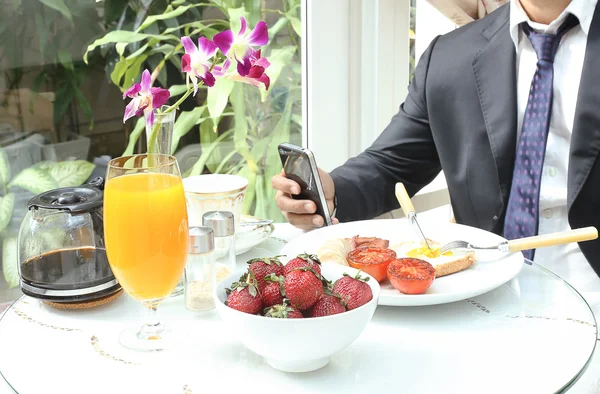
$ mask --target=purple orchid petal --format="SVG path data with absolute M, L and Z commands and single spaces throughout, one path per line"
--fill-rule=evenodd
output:
M 166 89 L 156 87 L 151 88 L 152 101 L 152 105 L 153 109 L 159 108 L 163 105 L 165 105 L 170 97 L 170 92 Z
M 191 56 L 188 54 L 184 54 L 182 57 L 181 62 L 182 68 L 182 72 L 186 72 L 187 73 L 191 71 Z
M 146 127 L 147 127 L 151 128 L 154 124 L 154 112 L 153 110 L 149 110 L 144 113 L 144 114 L 146 121 Z
M 185 36 L 184 36 L 182 37 L 181 38 L 181 42 L 185 50 L 186 55 L 187 54 L 192 54 L 197 52 L 198 50 L 194 43 L 189 37 Z
M 263 73 L 261 77 L 257 78 L 257 80 L 261 82 L 265 85 L 265 88 L 268 92 L 270 85 L 270 79 L 267 74 Z
M 270 65 L 270 63 L 267 58 L 260 58 L 255 61 L 254 66 L 259 66 L 264 68 L 265 69 L 269 67 Z
M 194 91 L 193 96 L 195 96 L 198 90 L 198 78 L 194 75 L 192 73 L 188 73 L 188 81 L 191 80 L 194 88 Z
M 249 58 L 245 58 L 240 61 L 241 60 L 238 60 L 237 67 L 238 74 L 243 77 L 247 76 L 249 74 L 251 67 L 251 63 Z
M 140 92 L 143 93 L 147 93 L 149 92 L 152 85 L 152 80 L 150 72 L 146 69 L 142 74 L 141 81 L 141 88 Z
M 138 98 L 134 98 L 126 107 L 124 114 L 123 123 L 124 123 L 130 118 L 134 117 L 137 113 L 140 101 L 140 100 L 139 96 Z
M 123 99 L 127 98 L 125 97 L 130 97 L 132 98 L 136 96 L 140 91 L 141 89 L 141 85 L 137 83 L 136 83 L 128 89 L 123 95 Z
M 234 33 L 230 30 L 229 30 L 216 34 L 213 38 L 215 45 L 222 51 L 224 55 L 227 55 L 234 41 Z
M 247 29 L 247 22 L 245 18 L 244 17 L 240 17 L 240 21 L 241 25 L 240 30 L 238 34 L 238 36 L 243 36 L 245 33 Z
M 138 108 L 135 114 L 137 116 L 141 116 L 145 109 L 146 110 L 149 106 L 146 100 L 143 105 L 138 106 Z
M 259 78 L 263 75 L 265 70 L 264 68 L 260 66 L 255 65 L 251 67 L 249 72 L 247 76 L 250 78 Z
M 213 74 L 210 72 L 206 72 L 204 76 L 200 78 L 202 79 L 202 80 L 206 86 L 210 87 L 214 86 L 215 82 L 215 78 Z
M 211 57 L 216 53 L 217 47 L 214 42 L 204 37 L 200 37 L 198 41 L 198 47 L 201 54 L 207 59 Z
M 227 72 L 230 67 L 231 63 L 229 59 L 227 58 L 225 62 L 224 62 L 222 66 L 216 66 L 214 67 L 212 72 L 215 76 L 219 77 L 223 76 Z
M 248 41 L 250 45 L 258 46 L 262 46 L 268 43 L 268 29 L 266 24 L 264 21 L 260 21 L 251 32 L 248 37 Z
M 236 74 L 232 74 L 227 77 L 228 79 L 245 83 L 258 87 L 260 86 L 260 81 L 257 79 L 255 79 L 247 77 L 242 77 Z

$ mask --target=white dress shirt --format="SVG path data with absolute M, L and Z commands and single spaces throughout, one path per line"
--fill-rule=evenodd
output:
M 526 22 L 537 32 L 555 33 L 569 14 L 574 14 L 581 23 L 564 35 L 556 53 L 554 64 L 553 102 L 545 157 L 542 170 L 539 206 L 539 234 L 569 230 L 567 211 L 567 179 L 570 146 L 580 82 L 589 32 L 597 0 L 573 0 L 561 15 L 549 25 L 542 25 L 531 21 L 521 6 L 519 0 L 510 0 L 510 34 L 516 48 L 517 56 L 517 83 L 518 137 L 520 134 L 530 89 L 531 82 L 536 70 L 537 56 L 528 38 L 519 27 L 520 23 Z M 576 243 L 567 245 L 536 249 L 535 262 L 549 269 L 564 279 L 582 293 L 600 316 L 600 279 L 588 263 Z

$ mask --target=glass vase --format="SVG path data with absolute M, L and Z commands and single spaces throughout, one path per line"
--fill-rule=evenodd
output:
M 164 154 L 169 155 L 171 154 L 173 133 L 176 111 L 165 113 L 164 112 L 169 106 L 163 106 L 153 110 L 154 118 L 154 125 L 150 126 L 146 122 L 146 133 L 148 154 Z

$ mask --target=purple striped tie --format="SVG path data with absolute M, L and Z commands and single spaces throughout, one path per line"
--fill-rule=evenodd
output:
M 538 60 L 537 67 L 531 86 L 517 150 L 512 183 L 504 227 L 504 236 L 508 239 L 515 239 L 537 235 L 539 220 L 539 201 L 541 174 L 545 153 L 552 106 L 553 92 L 553 62 L 561 37 L 568 31 L 579 23 L 577 18 L 571 14 L 559 28 L 556 35 L 533 32 L 527 23 L 521 25 L 524 32 L 528 37 L 537 55 Z M 528 250 L 523 253 L 527 259 L 533 260 L 535 250 Z

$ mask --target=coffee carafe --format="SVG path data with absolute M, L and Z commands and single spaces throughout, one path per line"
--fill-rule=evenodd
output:
M 18 242 L 19 270 L 21 289 L 26 295 L 55 303 L 76 303 L 100 299 L 111 295 L 121 289 L 111 270 L 107 259 L 103 234 L 103 178 L 96 178 L 90 183 L 77 187 L 55 189 L 33 197 L 28 203 L 28 211 L 20 227 Z

